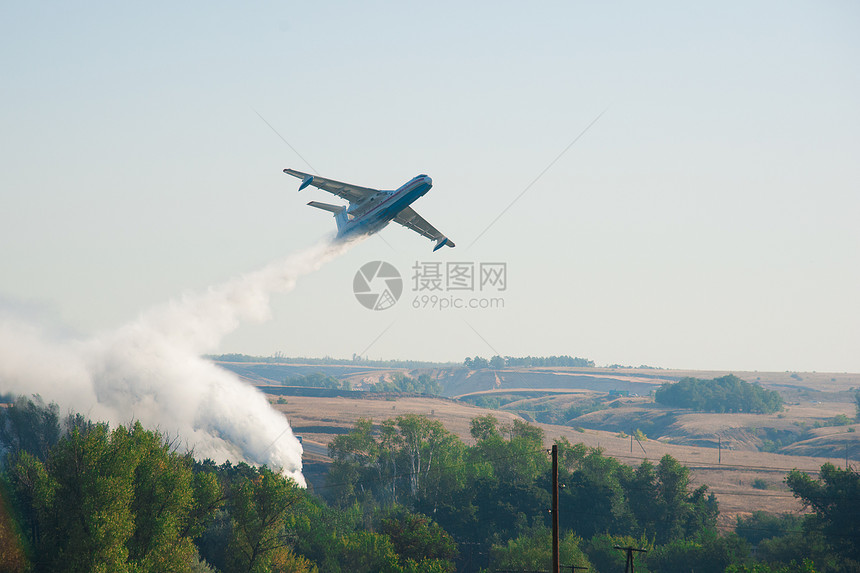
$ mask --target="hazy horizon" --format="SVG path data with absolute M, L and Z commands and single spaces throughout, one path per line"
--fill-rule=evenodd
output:
M 605 363 L 705 370 L 860 372 L 860 192 L 860 67 L 860 7 L 853 3 L 639 3 L 461 4 L 282 5 L 256 1 L 248 4 L 53 5 L 11 4 L 1 7 L 0 64 L 4 72 L 0 248 L 0 314 L 23 318 L 60 338 L 86 339 L 127 325 L 154 306 L 206 291 L 301 251 L 334 233 L 331 215 L 305 206 L 308 201 L 340 202 L 281 173 L 285 166 L 364 186 L 391 190 L 421 172 L 433 177 L 433 189 L 412 207 L 458 245 L 435 253 L 430 242 L 394 224 L 301 280 L 290 294 L 272 296 L 269 321 L 244 324 L 221 341 L 217 352 L 462 361 L 466 356 L 574 355 Z M 402 274 L 404 291 L 395 307 L 377 312 L 363 307 L 352 294 L 354 275 L 368 261 L 388 261 Z M 435 263 L 472 266 L 477 283 L 470 289 L 419 290 L 415 271 Z M 492 308 L 433 310 L 422 306 L 422 297 L 499 299 Z M 505 264 L 504 286 L 480 284 L 480 268 Z M 256 115 L 273 125 L 300 157 Z

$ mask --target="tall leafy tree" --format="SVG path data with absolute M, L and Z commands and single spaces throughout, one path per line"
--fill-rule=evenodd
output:
M 819 479 L 794 469 L 786 478 L 786 482 L 793 493 L 807 507 L 813 510 L 814 518 L 806 522 L 807 529 L 818 530 L 822 533 L 838 555 L 845 558 L 847 568 L 854 567 L 860 570 L 860 513 L 860 474 L 852 469 L 840 469 L 829 462 L 821 466 Z
M 107 426 L 100 424 L 85 434 L 75 431 L 59 442 L 49 456 L 46 471 L 41 471 L 26 454 L 19 462 L 17 474 L 35 477 L 33 483 L 21 483 L 30 488 L 39 517 L 38 568 L 44 570 L 70 572 L 129 572 L 129 553 L 127 544 L 134 532 L 134 517 L 131 508 L 134 492 L 134 472 L 139 456 L 128 444 L 126 429 L 116 430 L 120 435 L 114 441 Z
M 197 551 L 191 537 L 217 506 L 220 495 L 215 484 L 205 478 L 194 480 L 189 457 L 177 454 L 161 434 L 145 430 L 139 423 L 129 429 L 121 426 L 111 432 L 105 424 L 93 425 L 82 431 L 76 427 L 55 446 L 44 463 L 25 451 L 19 455 L 10 475 L 20 499 L 32 508 L 28 523 L 35 556 L 34 564 L 37 571 L 79 572 L 90 571 L 132 571 L 136 572 L 185 571 L 196 561 Z
M 722 536 L 717 534 L 715 530 L 705 530 L 693 540 L 675 539 L 665 544 L 655 548 L 647 554 L 646 559 L 649 567 L 655 571 L 670 571 L 680 573 L 723 573 L 731 563 L 744 563 L 749 561 L 750 547 L 748 543 L 737 535 L 731 534 Z
M 379 531 L 389 537 L 403 566 L 410 560 L 415 563 L 429 565 L 433 562 L 446 570 L 453 571 L 454 567 L 454 559 L 458 553 L 456 544 L 450 535 L 436 523 L 426 516 L 401 509 L 387 512 L 379 521 Z
M 540 571 L 549 569 L 552 562 L 551 550 L 552 546 L 551 531 L 545 527 L 539 527 L 514 539 L 510 539 L 505 543 L 494 544 L 491 550 L 491 561 L 493 568 L 497 570 L 520 571 Z M 580 546 L 583 541 L 570 531 L 560 538 L 559 549 L 560 562 L 563 569 L 572 566 L 591 568 L 591 564 Z
M 434 457 L 438 463 L 438 454 L 441 447 L 450 442 L 450 435 L 438 420 L 429 420 L 426 416 L 407 414 L 396 418 L 396 425 L 400 433 L 402 448 L 402 453 L 408 464 L 407 468 L 409 477 L 410 493 L 413 498 L 417 496 L 423 480 L 433 468 Z
M 401 573 L 401 568 L 398 562 L 398 558 L 390 539 L 386 536 L 378 533 L 367 531 L 356 531 L 349 535 L 340 537 L 337 546 L 333 549 L 337 552 L 340 567 L 340 571 L 360 573 Z
M 653 548 L 651 541 L 644 537 L 637 538 L 630 536 L 613 535 L 608 533 L 600 533 L 588 539 L 583 548 L 596 571 L 605 572 L 621 571 L 625 568 L 626 554 L 619 550 L 615 549 L 615 546 L 640 548 L 650 552 Z M 640 554 L 635 556 L 635 565 L 636 571 L 646 573 L 650 571 L 647 560 Z
M 626 504 L 625 492 L 622 483 L 622 476 L 631 471 L 613 458 L 603 456 L 599 450 L 591 450 L 581 461 L 578 469 L 569 475 L 559 477 L 565 486 L 560 493 L 560 505 L 565 508 L 560 517 L 562 527 L 574 529 L 579 535 L 587 538 L 599 533 L 610 531 L 627 534 L 632 531 L 632 519 L 628 519 L 629 510 Z
M 387 482 L 388 469 L 381 453 L 380 445 L 374 434 L 372 419 L 360 418 L 348 434 L 337 436 L 329 445 L 329 453 L 333 462 L 328 474 L 327 481 L 332 492 L 331 497 L 342 506 L 347 506 L 354 502 L 360 493 L 359 488 L 364 492 L 364 484 L 381 484 Z
M 335 438 L 328 447 L 334 461 L 327 481 L 335 491 L 334 498 L 343 506 L 349 505 L 365 493 L 375 492 L 379 499 L 393 503 L 406 499 L 414 503 L 428 488 L 438 492 L 441 483 L 451 483 L 452 477 L 439 469 L 445 464 L 451 466 L 456 462 L 462 450 L 462 445 L 458 438 L 446 430 L 439 421 L 418 414 L 406 414 L 383 422 L 378 429 L 374 429 L 372 420 L 360 419 L 350 433 Z
M 626 481 L 625 486 L 628 492 L 627 497 L 631 512 L 638 526 L 638 533 L 648 536 L 655 536 L 659 527 L 658 506 L 660 484 L 654 464 L 647 460 L 643 460 L 640 464 Z
M 59 408 L 56 403 L 45 404 L 40 396 L 36 395 L 31 398 L 19 395 L 9 408 L 0 408 L 0 444 L 13 456 L 21 451 L 26 451 L 43 461 L 47 459 L 49 451 L 58 441 L 61 435 Z
M 856 390 L 854 394 L 854 398 L 856 407 L 856 411 L 855 420 L 856 420 L 860 421 L 860 390 Z
M 668 454 L 661 458 L 656 471 L 659 482 L 656 515 L 658 543 L 665 543 L 672 539 L 689 539 L 699 533 L 702 529 L 715 527 L 718 513 L 717 503 L 714 494 L 707 494 L 708 486 L 702 486 L 691 492 L 689 491 L 690 477 L 690 470 Z
M 228 552 L 228 570 L 245 573 L 261 573 L 270 571 L 273 563 L 279 561 L 288 561 L 292 552 L 290 539 L 284 531 L 290 509 L 298 502 L 300 496 L 296 483 L 263 467 L 254 478 L 242 478 L 235 484 L 230 505 L 231 515 L 233 519 L 233 535 L 230 541 Z
M 14 520 L 9 510 L 4 484 L 0 483 L 0 572 L 7 573 L 23 573 L 30 567 L 22 543 L 22 537 Z

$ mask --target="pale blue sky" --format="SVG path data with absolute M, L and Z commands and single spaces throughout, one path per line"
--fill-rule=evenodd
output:
M 391 226 L 303 281 L 291 294 L 274 296 L 272 321 L 243 326 L 221 343 L 225 353 L 349 356 L 368 347 L 370 357 L 460 360 L 467 355 L 573 354 L 608 363 L 672 367 L 777 370 L 860 371 L 860 8 L 855 2 L 689 2 L 407 3 L 113 3 L 5 2 L 0 9 L 0 170 L 0 300 L 6 306 L 37 308 L 84 335 L 121 325 L 148 307 L 259 267 L 313 243 L 334 228 L 329 215 L 305 206 L 307 200 L 332 200 L 317 189 L 296 193 L 297 181 L 280 173 L 282 168 L 310 169 L 254 114 L 259 111 L 322 175 L 372 187 L 393 188 L 420 172 L 432 175 L 435 188 L 413 207 L 459 244 L 434 254 L 428 240 Z M 352 298 L 352 276 L 363 262 L 388 259 L 407 276 L 415 261 L 507 262 L 509 283 L 503 310 L 430 312 L 411 309 L 409 287 L 398 305 L 384 313 L 365 310 Z M 604 109 L 606 113 L 473 247 L 465 247 Z

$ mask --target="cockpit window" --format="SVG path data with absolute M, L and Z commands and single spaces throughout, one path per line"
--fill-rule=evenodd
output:
M 421 174 L 417 177 L 427 177 L 427 175 L 425 174 Z

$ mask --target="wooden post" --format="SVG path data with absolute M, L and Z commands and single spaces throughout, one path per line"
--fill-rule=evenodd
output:
M 559 491 L 558 476 L 558 448 L 555 443 L 552 447 L 552 537 L 553 535 L 552 544 L 552 573 L 560 573 L 559 528 L 559 508 L 558 495 Z

